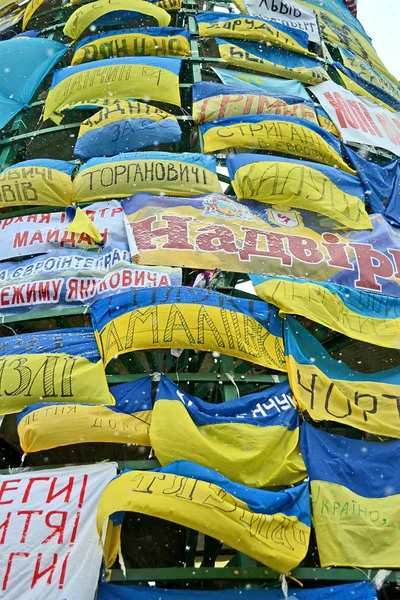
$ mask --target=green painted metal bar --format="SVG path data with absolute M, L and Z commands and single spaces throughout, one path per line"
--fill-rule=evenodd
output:
M 185 568 L 127 569 L 126 576 L 119 570 L 113 570 L 111 578 L 112 583 L 121 582 L 175 581 L 219 580 L 239 580 L 258 581 L 279 580 L 280 574 L 268 568 L 262 567 L 208 568 L 210 567 Z M 333 568 L 329 569 L 300 567 L 292 571 L 290 575 L 300 581 L 321 582 L 355 582 L 373 580 L 378 570 L 366 570 L 346 568 Z M 391 571 L 386 581 L 400 584 L 400 571 Z
M 165 376 L 178 383 L 181 382 L 210 382 L 210 383 L 222 381 L 224 383 L 233 383 L 225 374 L 213 373 L 192 373 L 180 372 L 178 373 L 165 373 Z M 246 383 L 268 383 L 273 384 L 287 381 L 287 376 L 280 374 L 279 375 L 263 373 L 264 374 L 232 374 L 231 377 L 237 384 Z M 109 384 L 126 383 L 124 382 L 134 381 L 145 375 L 143 374 L 132 374 L 116 375 L 107 375 L 107 380 Z

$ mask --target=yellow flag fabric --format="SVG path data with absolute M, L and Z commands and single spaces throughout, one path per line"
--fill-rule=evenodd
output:
M 67 207 L 66 212 L 68 218 L 73 219 L 71 223 L 65 227 L 65 231 L 68 231 L 80 234 L 84 233 L 88 235 L 94 241 L 99 244 L 103 244 L 103 239 L 101 234 L 89 217 L 81 208 L 77 207 Z
M 344 437 L 327 433 L 304 422 L 301 429 L 301 446 L 311 483 L 312 510 L 321 567 L 336 566 L 395 569 L 400 567 L 400 538 L 399 533 L 400 511 L 400 489 L 398 471 L 400 456 L 400 441 L 372 442 Z
M 31 19 L 33 15 L 41 5 L 42 5 L 45 0 L 31 0 L 26 7 L 24 13 L 22 24 L 22 31 L 25 31 L 27 25 L 29 20 Z
M 221 118 L 260 114 L 283 115 L 300 118 L 318 124 L 316 113 L 313 103 L 302 98 L 283 94 L 264 92 L 251 87 L 247 89 L 211 82 L 195 82 L 192 87 L 193 98 L 192 115 L 195 123 L 206 123 Z
M 125 198 L 137 192 L 162 193 L 168 196 L 179 194 L 183 196 L 192 196 L 205 193 L 222 191 L 216 172 L 216 159 L 211 156 L 187 153 L 178 154 L 154 151 L 148 152 L 123 153 L 111 158 L 99 158 L 91 159 L 81 167 L 73 183 L 73 198 L 75 202 L 84 202 L 112 198 Z
M 265 390 L 220 404 L 211 404 L 184 392 L 166 377 L 162 375 L 157 391 L 150 431 L 151 444 L 160 463 L 166 465 L 178 460 L 190 460 L 214 470 L 233 481 L 252 487 L 261 488 L 268 486 L 290 485 L 304 479 L 306 472 L 298 445 L 299 431 L 299 420 L 297 410 L 292 403 L 288 383 L 279 384 Z
M 248 199 L 275 204 L 280 208 L 286 207 L 304 209 L 325 215 L 353 229 L 372 229 L 372 224 L 364 206 L 365 198 L 365 193 L 360 180 L 356 177 L 332 167 L 310 162 L 264 155 L 245 154 L 227 155 L 226 163 L 236 196 L 240 199 Z
M 315 0 L 311 3 L 306 0 L 295 0 L 299 3 L 312 8 L 317 13 L 322 38 L 336 47 L 339 46 L 351 51 L 373 67 L 380 73 L 395 84 L 396 88 L 398 85 L 398 81 L 386 68 L 379 57 L 371 43 L 366 37 L 361 35 L 355 28 L 350 26 L 332 13 L 319 7 Z
M 108 390 L 104 368 L 100 361 L 92 329 L 88 328 L 76 328 L 29 334 L 16 335 L 0 339 L 0 415 L 18 413 L 27 406 L 40 402 L 77 402 L 103 405 L 116 403 Z M 32 304 L 36 299 L 32 298 Z
M 400 438 L 400 425 L 398 403 L 400 395 L 400 368 L 396 367 L 385 371 L 371 374 L 360 373 L 353 371 L 344 364 L 333 359 L 313 336 L 290 316 L 285 318 L 285 350 L 290 386 L 300 409 L 309 413 L 312 419 L 322 421 L 335 421 L 377 435 Z
M 134 444 L 144 446 L 150 446 L 149 433 L 152 412 L 151 393 L 151 377 L 145 377 L 135 381 L 110 387 L 110 391 L 116 402 L 116 406 L 97 406 L 93 404 L 73 404 L 67 403 L 35 404 L 27 408 L 17 415 L 17 430 L 21 447 L 24 453 L 30 454 L 56 448 L 86 443 Z
M 229 40 L 225 39 L 215 38 L 218 45 L 221 58 L 229 64 L 246 69 L 289 79 L 294 78 L 303 83 L 310 85 L 315 85 L 329 80 L 329 77 L 322 63 L 310 57 L 292 52 L 268 46 L 261 46 L 256 43 L 237 40 L 233 43 Z
M 241 14 L 233 14 L 218 12 L 206 12 L 196 15 L 199 35 L 203 37 L 217 37 L 221 36 L 225 38 L 245 40 L 251 42 L 259 42 L 303 54 L 316 55 L 308 50 L 308 35 L 303 31 L 289 27 L 280 23 L 258 17 Z
M 76 48 L 70 65 L 77 65 L 83 63 L 110 58 L 133 56 L 171 56 L 175 57 L 190 56 L 190 37 L 188 32 L 184 29 L 168 27 L 163 28 L 157 27 L 130 29 L 111 31 L 93 36 L 84 38 Z
M 171 18 L 169 14 L 162 8 L 144 0 L 98 0 L 83 6 L 74 11 L 67 21 L 63 31 L 65 35 L 76 41 L 80 36 L 90 25 L 106 15 L 112 13 L 119 11 L 130 12 L 133 19 L 134 13 L 154 18 L 160 26 L 164 27 L 168 26 Z
M 385 108 L 391 112 L 395 112 L 393 108 L 381 100 L 371 94 L 365 89 L 359 85 L 345 74 L 343 71 L 337 70 L 338 75 L 342 81 L 343 87 L 352 92 L 360 96 L 362 96 L 368 99 L 375 104 L 377 104 Z
M 308 484 L 304 483 L 297 487 L 275 492 L 252 489 L 232 482 L 216 472 L 191 462 L 179 461 L 155 471 L 126 471 L 113 480 L 104 490 L 99 501 L 97 513 L 97 529 L 100 535 L 105 521 L 112 515 L 121 511 L 132 511 L 171 521 L 213 537 L 281 573 L 286 573 L 298 565 L 306 554 L 309 542 L 310 526 Z M 112 564 L 118 543 L 109 544 L 108 540 L 113 535 L 112 526 L 108 528 L 106 544 L 114 556 L 106 556 L 107 565 Z M 116 526 L 120 530 L 118 515 L 116 515 Z
M 355 176 L 357 172 L 347 165 L 341 156 L 341 150 L 339 142 L 330 134 L 319 126 L 300 118 L 281 115 L 247 115 L 243 116 L 219 119 L 201 126 L 205 152 L 214 152 L 237 147 L 241 148 L 263 150 L 274 154 L 278 153 L 301 158 L 338 168 Z
M 72 185 L 71 174 L 75 169 L 75 165 L 64 161 L 43 159 L 37 159 L 18 163 L 0 173 L 0 207 L 19 206 L 66 206 L 72 202 Z
M 104 60 L 59 70 L 55 72 L 50 90 L 46 100 L 43 120 L 50 118 L 58 124 L 63 118 L 63 111 L 73 103 L 77 107 L 90 100 L 89 104 L 102 105 L 102 99 L 108 98 L 108 104 L 110 100 L 135 98 L 140 99 L 146 98 L 158 102 L 163 102 L 180 106 L 179 75 L 182 60 L 173 58 L 154 58 L 150 57 L 136 58 L 127 57 Z
M 256 286 L 256 293 L 260 298 L 277 306 L 283 314 L 291 314 L 300 315 L 352 338 L 379 346 L 398 349 L 400 332 L 400 303 L 398 298 L 391 297 L 354 289 L 345 286 L 291 279 L 271 277 L 266 279 L 262 284 Z
M 245 360 L 270 368 L 284 371 L 286 369 L 283 352 L 282 323 L 275 310 L 263 302 L 251 302 L 237 298 L 233 300 L 228 296 L 211 291 L 197 288 L 163 286 L 156 289 L 138 289 L 133 292 L 126 292 L 91 304 L 91 315 L 100 352 L 105 366 L 120 354 L 138 350 L 162 348 L 184 348 L 206 351 L 214 351 Z

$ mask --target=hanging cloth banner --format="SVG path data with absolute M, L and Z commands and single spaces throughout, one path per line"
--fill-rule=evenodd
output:
M 321 106 L 317 106 L 315 109 L 317 116 L 318 124 L 323 128 L 333 135 L 339 139 L 341 139 L 341 136 L 338 130 L 332 121 L 324 110 Z
M 305 88 L 298 80 L 285 80 L 281 78 L 273 77 L 267 77 L 246 72 L 243 72 L 230 69 L 223 69 L 211 67 L 223 84 L 231 86 L 235 88 L 245 88 L 249 94 L 248 88 L 253 88 L 253 94 L 255 89 L 263 92 L 267 95 L 290 96 L 294 96 L 297 98 L 302 98 L 310 103 L 310 97 Z
M 393 297 L 350 288 L 344 285 L 321 282 L 317 283 L 304 280 L 294 280 L 290 277 L 265 277 L 250 276 L 256 288 L 256 293 L 260 298 L 277 306 L 282 313 L 300 315 L 350 337 L 361 341 L 379 346 L 398 349 L 400 329 L 400 297 Z M 370 259 L 370 265 L 378 259 L 372 255 Z M 399 287 L 396 282 L 395 287 Z
M 283 600 L 282 590 L 254 589 L 236 589 L 212 591 L 161 589 L 154 587 L 118 585 L 99 583 L 97 600 Z M 329 590 L 329 600 L 378 600 L 375 589 L 369 581 L 333 586 L 329 585 L 329 588 L 304 589 L 295 589 L 295 596 L 289 596 L 289 600 L 327 600 L 327 589 Z
M 315 429 L 305 421 L 301 429 L 301 445 L 311 483 L 313 522 L 315 529 L 321 567 L 336 566 L 397 569 L 400 565 L 400 537 L 397 532 L 400 519 L 400 487 L 398 473 L 398 466 L 400 458 L 400 441 L 384 442 L 386 443 L 352 439 Z M 103 505 L 101 498 L 99 508 Z M 103 493 L 107 493 L 108 487 Z
M 301 118 L 318 125 L 317 118 L 313 103 L 300 97 L 286 96 L 277 94 L 269 95 L 250 86 L 248 89 L 238 86 L 234 87 L 212 82 L 197 82 L 192 85 L 193 103 L 193 119 L 195 123 L 205 123 L 221 118 L 263 114 L 284 115 Z
M 12 258 L 20 258 L 30 255 L 40 254 L 64 248 L 75 249 L 99 249 L 99 254 L 92 255 L 95 260 L 110 250 L 110 245 L 113 249 L 128 250 L 128 242 L 125 227 L 123 209 L 118 201 L 113 200 L 108 202 L 95 203 L 83 208 L 85 214 L 89 216 L 93 224 L 100 232 L 104 245 L 101 250 L 98 244 L 90 235 L 90 231 L 78 233 L 66 231 L 67 227 L 71 224 L 65 212 L 40 213 L 7 218 L 0 220 L 0 234 L 2 242 L 0 246 L 0 261 Z M 4 268 L 0 262 L 0 272 Z
M 190 56 L 190 34 L 186 29 L 169 27 L 149 27 L 144 28 L 117 30 L 104 32 L 83 39 L 75 46 L 75 53 L 72 59 L 71 65 L 77 65 L 83 63 L 111 58 L 118 58 L 130 56 L 170 56 L 175 57 Z
M 107 484 L 116 476 L 117 463 L 101 463 L 94 465 L 72 466 L 56 469 L 41 470 L 40 473 L 20 472 L 0 477 L 2 496 L 0 519 L 3 524 L 0 561 L 2 594 L 8 600 L 43 600 L 49 598 L 72 598 L 76 600 L 87 600 L 94 597 L 102 555 L 102 548 L 96 528 L 95 515 L 100 496 Z
M 49 159 L 35 159 L 14 164 L 0 173 L 0 208 L 15 206 L 66 206 L 72 202 L 72 183 L 71 176 L 75 168 L 75 164 L 64 161 Z
M 72 328 L 67 329 L 17 335 L 0 338 L 0 373 L 2 374 L 0 384 L 0 415 L 18 413 L 27 406 L 43 401 L 50 402 L 73 402 L 97 404 L 115 404 L 114 400 L 109 392 L 104 369 L 101 363 L 92 328 Z
M 157 287 L 163 285 L 182 285 L 182 269 L 163 267 L 151 267 L 141 268 L 132 265 L 129 252 L 114 248 L 100 255 L 94 255 L 93 252 L 63 250 L 19 262 L 0 263 L 0 312 L 2 316 L 16 316 L 20 314 L 35 313 L 51 309 L 56 310 L 87 306 L 99 299 L 138 287 Z
M 336 168 L 353 175 L 357 173 L 345 163 L 341 155 L 341 146 L 337 139 L 319 126 L 303 119 L 284 115 L 247 115 L 236 117 L 218 119 L 200 127 L 203 138 L 205 152 L 213 152 L 234 148 L 255 149 L 302 158 Z
M 98 27 L 115 25 L 120 26 L 124 23 L 130 23 L 136 20 L 143 22 L 156 19 L 158 26 L 165 27 L 169 25 L 171 18 L 169 14 L 162 8 L 144 0 L 114 0 L 111 2 L 108 0 L 97 0 L 79 8 L 72 13 L 64 26 L 63 33 L 67 36 L 76 41 L 85 30 L 91 25 Z
M 378 164 L 364 158 L 347 147 L 343 147 L 350 162 L 357 171 L 362 182 L 367 196 L 369 205 L 373 211 L 384 215 L 386 220 L 396 227 L 400 227 L 400 160 L 396 159 L 384 164 Z
M 99 99 L 129 99 L 133 97 L 140 99 L 146 98 L 153 101 L 166 103 L 180 106 L 179 75 L 182 60 L 173 58 L 154 58 L 150 57 L 138 58 L 129 57 L 104 60 L 59 70 L 54 73 L 52 84 L 46 100 L 43 120 L 50 118 L 58 124 L 62 119 L 64 111 L 68 104 L 88 101 L 97 103 Z
M 84 443 L 132 444 L 150 447 L 149 432 L 152 411 L 151 392 L 151 377 L 145 377 L 135 381 L 110 387 L 110 391 L 116 402 L 115 406 L 100 406 L 85 404 L 61 404 L 57 403 L 37 404 L 28 407 L 18 414 L 16 420 L 18 436 L 22 450 L 27 454 L 63 447 L 76 445 Z
M 258 17 L 254 17 L 244 14 L 232 14 L 221 12 L 204 12 L 196 15 L 196 19 L 198 26 L 198 32 L 201 37 L 228 37 L 232 39 L 239 39 L 251 42 L 260 42 L 302 54 L 315 54 L 308 51 L 308 34 L 302 31 L 294 29 L 273 21 Z
M 25 31 L 27 25 L 30 20 L 35 12 L 38 10 L 45 0 L 30 0 L 30 1 L 26 6 L 24 13 L 22 24 L 22 31 Z
M 204 351 L 214 351 L 282 371 L 286 370 L 283 352 L 282 323 L 275 309 L 262 302 L 252 301 L 226 296 L 213 291 L 196 288 L 160 287 L 154 290 L 146 289 L 123 293 L 94 303 L 91 307 L 91 315 L 100 352 L 105 366 L 118 355 L 144 349 L 171 348 L 185 348 Z
M 244 0 L 244 4 L 249 15 L 260 17 L 286 26 L 307 33 L 310 41 L 315 43 L 320 44 L 320 39 L 319 30 L 315 13 L 311 8 L 305 8 L 293 0 Z
M 396 115 L 381 107 L 358 96 L 332 82 L 326 83 L 313 87 L 312 91 L 328 114 L 339 130 L 345 142 L 356 143 L 385 149 L 400 157 L 400 120 Z
M 234 483 L 212 470 L 188 461 L 178 461 L 166 467 L 153 471 L 125 471 L 105 488 L 99 503 L 97 514 L 97 526 L 100 533 L 106 520 L 118 511 L 132 511 L 171 521 L 213 537 L 281 573 L 286 573 L 298 565 L 306 555 L 310 532 L 310 516 L 308 483 L 278 492 L 258 490 Z M 109 526 L 107 537 L 119 538 L 120 527 Z M 107 564 L 112 563 L 113 556 L 109 556 Z M 108 544 L 106 539 L 106 546 L 115 548 L 115 544 Z
M 342 63 L 334 62 L 333 66 L 338 69 L 354 82 L 360 87 L 367 92 L 366 96 L 376 101 L 376 103 L 385 105 L 390 110 L 400 110 L 400 92 L 396 86 L 389 80 L 369 65 L 363 61 L 351 52 L 342 48 L 338 48 Z
M 302 5 L 313 8 L 317 15 L 322 39 L 332 44 L 335 48 L 340 47 L 350 51 L 366 62 L 375 69 L 382 75 L 391 81 L 397 87 L 398 83 L 396 78 L 388 71 L 382 62 L 372 44 L 370 39 L 366 34 L 359 21 L 352 16 L 344 7 L 335 2 L 335 9 L 324 0 L 322 1 L 325 6 L 321 6 L 320 0 L 296 0 Z M 336 8 L 340 8 L 342 14 L 335 13 Z
M 20 111 L 27 108 L 32 97 L 44 78 L 67 51 L 67 46 L 52 40 L 13 37 L 14 38 L 0 42 L 0 130 Z M 16 24 L 22 18 L 22 10 L 0 18 L 0 31 Z M 22 55 L 25 60 L 20 60 Z
M 95 158 L 82 165 L 73 183 L 75 202 L 85 202 L 93 200 L 112 198 L 125 198 L 138 191 L 145 191 L 151 193 L 162 193 L 169 195 L 180 193 L 188 196 L 210 192 L 222 192 L 216 171 L 216 161 L 215 157 L 194 153 L 180 153 L 154 152 L 138 152 L 121 154 L 111 158 Z
M 315 85 L 330 79 L 322 63 L 316 59 L 290 51 L 285 51 L 281 49 L 258 44 L 254 42 L 248 42 L 237 40 L 232 41 L 227 39 L 215 38 L 221 58 L 231 65 L 289 79 L 295 77 L 301 82 L 310 85 Z
M 161 144 L 179 143 L 182 135 L 180 127 L 175 116 L 151 105 L 129 100 L 116 100 L 114 104 L 109 105 L 81 123 L 73 154 L 84 160 L 99 156 L 114 156 L 118 154 Z
M 304 464 L 299 450 L 299 419 L 297 411 L 292 402 L 288 383 L 279 384 L 259 392 L 220 404 L 211 404 L 184 392 L 166 377 L 162 376 L 157 391 L 150 431 L 151 444 L 161 465 L 166 465 L 177 460 L 188 460 L 195 457 L 196 463 L 212 469 L 235 482 L 258 488 L 289 485 L 304 479 L 306 475 Z
M 325 215 L 352 229 L 371 229 L 372 225 L 364 206 L 365 196 L 360 180 L 356 177 L 334 168 L 312 162 L 281 158 L 265 155 L 245 154 L 227 155 L 226 163 L 235 193 L 238 198 L 249 199 L 277 204 L 281 208 L 294 208 L 305 209 Z
M 400 368 L 398 367 L 372 374 L 359 373 L 352 370 L 344 363 L 333 359 L 315 337 L 290 316 L 285 318 L 285 350 L 290 386 L 300 409 L 307 412 L 313 420 L 324 421 L 334 421 L 377 435 L 400 438 L 400 417 L 398 403 L 400 395 Z
M 146 265 L 177 265 L 192 268 L 213 269 L 249 273 L 258 295 L 265 300 L 269 287 L 301 286 L 293 299 L 305 292 L 311 297 L 320 290 L 321 298 L 330 297 L 329 304 L 335 305 L 333 290 L 337 289 L 337 301 L 351 289 L 360 294 L 359 312 L 366 301 L 385 303 L 385 297 L 400 298 L 399 275 L 400 240 L 397 233 L 381 215 L 371 215 L 372 231 L 349 232 L 345 227 L 316 213 L 296 210 L 282 211 L 277 208 L 254 201 L 236 201 L 221 194 L 213 194 L 187 199 L 138 194 L 123 202 L 129 229 L 134 239 L 131 253 L 135 263 Z M 343 314 L 343 326 L 347 320 L 344 306 L 337 304 L 338 315 Z M 319 284 L 330 283 L 329 287 L 319 288 Z M 376 292 L 372 295 L 363 296 L 368 292 Z M 286 281 L 280 284 L 277 277 Z M 352 336 L 352 329 L 346 334 Z

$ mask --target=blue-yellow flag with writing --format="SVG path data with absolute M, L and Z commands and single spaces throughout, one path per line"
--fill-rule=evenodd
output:
M 206 351 L 214 351 L 246 360 L 269 368 L 285 371 L 282 332 L 282 321 L 279 317 L 276 309 L 263 302 L 251 301 L 232 297 L 210 290 L 191 287 L 172 287 L 165 286 L 155 289 L 138 289 L 95 302 L 91 307 L 92 320 L 101 355 L 105 365 L 118 355 L 138 350 L 164 348 L 185 348 Z
M 171 521 L 213 537 L 281 573 L 286 573 L 298 565 L 307 553 L 310 533 L 309 483 L 275 492 L 252 489 L 230 481 L 215 471 L 188 461 L 178 461 L 155 471 L 125 471 L 105 488 L 99 501 L 97 515 L 97 528 L 100 536 L 105 522 L 111 516 L 105 545 L 107 566 L 111 566 L 116 558 L 121 527 L 121 511 L 131 511 Z M 116 517 L 113 525 L 113 513 Z
M 222 404 L 211 404 L 184 392 L 166 377 L 162 376 L 157 391 L 150 432 L 151 444 L 160 463 L 166 465 L 177 460 L 189 460 L 215 470 L 233 481 L 252 487 L 281 486 L 298 482 L 306 476 L 304 464 L 298 447 L 299 425 L 298 412 L 292 402 L 288 383 L 282 383 L 259 392 L 231 400 Z
M 400 482 L 398 474 L 398 467 L 400 459 L 400 441 L 382 442 L 372 442 L 348 438 L 318 430 L 305 422 L 301 429 L 301 446 L 310 479 L 313 518 L 321 567 L 338 566 L 373 568 L 400 568 L 400 538 L 399 533 L 400 511 Z
M 22 450 L 27 454 L 74 445 L 92 443 L 131 444 L 143 446 L 150 446 L 149 433 L 152 411 L 151 392 L 151 377 L 145 377 L 135 381 L 121 384 L 110 387 L 110 392 L 115 401 L 115 405 L 105 406 L 100 406 L 93 404 L 51 402 L 35 404 L 24 409 L 16 418 L 18 436 Z
M 398 402 L 400 395 L 400 366 L 377 373 L 360 373 L 352 370 L 346 364 L 331 357 L 315 337 L 290 316 L 285 318 L 285 352 L 290 385 L 295 399 L 300 409 L 307 412 L 315 420 L 339 422 L 373 434 L 400 438 L 400 418 Z

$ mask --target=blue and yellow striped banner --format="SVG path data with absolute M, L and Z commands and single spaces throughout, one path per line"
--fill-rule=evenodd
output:
M 236 196 L 241 199 L 249 199 L 276 204 L 281 208 L 285 207 L 304 209 L 325 215 L 352 229 L 372 229 L 371 221 L 365 209 L 365 193 L 359 178 L 332 167 L 310 162 L 264 155 L 246 154 L 227 155 L 226 163 Z
M 58 70 L 54 74 L 52 84 L 46 99 L 44 115 L 44 120 L 50 118 L 58 124 L 63 118 L 63 111 L 71 104 L 76 102 L 79 106 L 87 101 L 92 102 L 95 106 L 102 105 L 103 100 L 139 99 L 148 98 L 151 94 L 151 100 L 180 106 L 179 75 L 182 61 L 180 59 L 163 57 L 159 58 L 148 57 L 138 58 L 112 58 Z
M 75 168 L 75 164 L 64 161 L 51 159 L 33 159 L 12 165 L 0 173 L 0 208 L 15 206 L 68 206 L 72 200 L 72 183 L 71 176 Z
M 398 467 L 400 459 L 400 441 L 374 442 L 353 439 L 332 434 L 316 429 L 304 422 L 301 429 L 301 446 L 311 484 L 313 522 L 315 529 L 321 567 L 336 566 L 395 569 L 400 567 L 400 482 L 398 474 Z
M 166 467 L 153 471 L 126 471 L 112 481 L 104 490 L 100 498 L 97 513 L 97 531 L 101 535 L 104 523 L 111 516 L 106 543 L 106 565 L 111 566 L 115 560 L 119 543 L 121 512 L 131 511 L 171 521 L 213 537 L 281 573 L 286 573 L 298 565 L 306 555 L 310 536 L 310 512 L 308 483 L 277 492 L 258 490 L 233 483 L 215 471 L 187 461 L 178 461 Z M 117 518 L 114 527 L 112 517 L 115 512 Z
M 315 85 L 329 80 L 329 76 L 323 64 L 314 58 L 278 48 L 245 41 L 216 38 L 214 39 L 218 45 L 221 58 L 231 65 L 289 79 L 294 78 L 303 83 L 310 85 Z
M 300 409 L 307 412 L 314 420 L 325 421 L 335 421 L 377 435 L 400 438 L 400 422 L 398 400 L 400 396 L 400 366 L 377 373 L 360 373 L 352 370 L 344 362 L 333 359 L 315 337 L 290 316 L 285 318 L 285 352 L 290 385 L 296 401 Z
M 63 33 L 67 36 L 76 41 L 85 30 L 91 25 L 98 27 L 115 25 L 120 26 L 124 23 L 132 23 L 132 21 L 137 21 L 144 25 L 148 20 L 152 21 L 156 20 L 159 26 L 164 27 L 169 25 L 171 18 L 169 14 L 162 8 L 153 3 L 141 0 L 105 0 L 97 0 L 79 8 L 72 13 L 64 26 Z
M 1 338 L 0 343 L 0 415 L 21 412 L 25 407 L 40 401 L 51 402 L 69 402 L 90 403 L 99 405 L 115 403 L 108 389 L 104 368 L 101 362 L 92 328 L 75 328 L 10 336 Z M 39 291 L 37 301 L 46 291 Z
M 283 115 L 245 115 L 218 119 L 210 123 L 201 125 L 205 152 L 214 152 L 235 147 L 260 150 L 302 158 L 325 165 L 338 168 L 347 173 L 354 175 L 357 173 L 342 159 L 340 144 L 336 138 L 320 126 L 300 118 Z
M 210 290 L 187 287 L 170 287 L 164 286 L 156 289 L 138 289 L 96 302 L 91 306 L 91 315 L 101 355 L 105 366 L 118 355 L 138 350 L 164 348 L 186 348 L 204 351 L 215 351 L 270 368 L 282 371 L 286 370 L 283 351 L 282 322 L 275 308 L 271 308 L 266 303 L 230 297 Z
M 308 33 L 282 24 L 278 22 L 258 17 L 242 14 L 232 14 L 214 11 L 216 12 L 206 12 L 196 15 L 199 35 L 203 37 L 225 37 L 253 42 L 260 42 L 302 54 L 316 55 L 308 51 Z
M 52 402 L 35 404 L 24 409 L 16 418 L 17 430 L 21 447 L 24 453 L 29 454 L 42 451 L 85 443 L 131 444 L 145 446 L 150 446 L 149 433 L 152 412 L 151 391 L 151 377 L 145 377 L 138 380 L 110 387 L 110 392 L 115 401 L 115 406 L 97 406 L 93 404 L 76 404 Z
M 144 103 L 127 100 L 116 100 L 113 104 L 109 105 L 82 122 L 74 150 L 74 155 L 86 160 L 98 156 L 113 156 L 122 153 L 162 144 L 180 143 L 182 133 L 176 117 L 160 109 Z
M 220 404 L 210 404 L 185 392 L 163 375 L 157 389 L 150 432 L 151 444 L 160 463 L 166 465 L 177 460 L 190 460 L 214 470 L 233 481 L 252 487 L 280 486 L 293 484 L 303 479 L 306 475 L 304 464 L 298 447 L 299 429 L 298 413 L 292 402 L 288 383 L 279 384 L 262 391 Z
M 291 96 L 277 93 L 268 93 L 251 86 L 239 86 L 235 87 L 212 82 L 198 82 L 193 84 L 192 89 L 193 98 L 192 111 L 194 123 L 206 123 L 217 119 L 245 115 L 259 115 L 266 114 L 296 117 L 318 124 L 316 113 L 313 103 L 301 97 Z
M 79 171 L 73 183 L 73 202 L 85 202 L 95 200 L 103 200 L 109 198 L 125 198 L 136 192 L 162 193 L 167 196 L 178 194 L 189 196 L 222 191 L 216 172 L 216 161 L 215 157 L 194 153 L 174 153 L 150 151 L 146 152 L 123 153 L 111 158 L 93 158 L 80 167 Z
M 132 56 L 162 56 L 181 57 L 190 55 L 190 34 L 186 29 L 169 27 L 149 27 L 142 28 L 107 31 L 83 39 L 77 44 L 71 64 L 76 65 L 88 62 L 112 58 L 118 58 Z

